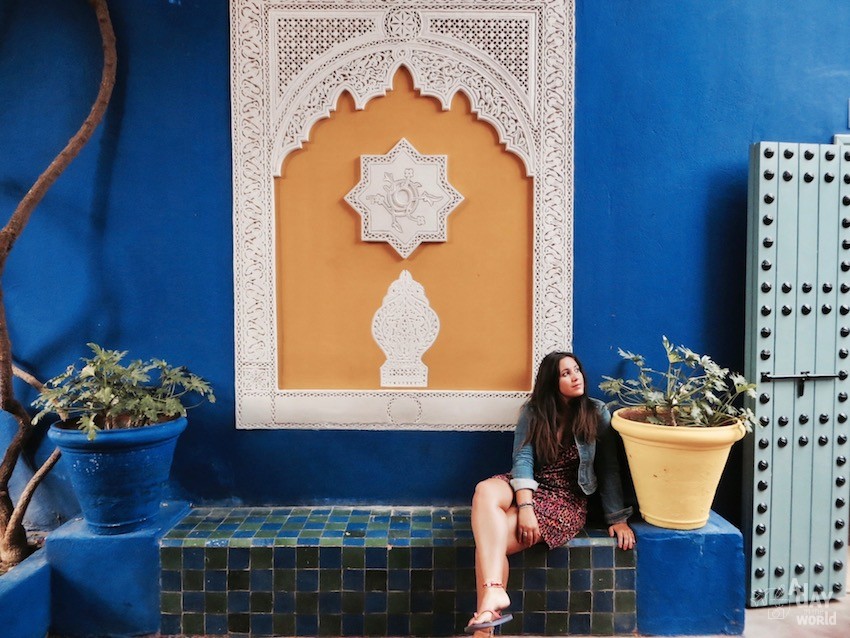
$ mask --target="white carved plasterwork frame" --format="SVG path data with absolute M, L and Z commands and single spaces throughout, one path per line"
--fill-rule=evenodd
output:
M 534 182 L 532 371 L 549 350 L 570 348 L 572 333 L 572 265 L 574 26 L 573 0 L 477 0 L 473 1 L 309 0 L 299 1 L 231 0 L 231 83 L 233 158 L 236 423 L 239 428 L 503 430 L 512 428 L 525 392 L 398 390 L 283 390 L 277 387 L 277 335 L 273 180 L 287 155 L 308 140 L 312 126 L 332 112 L 342 91 L 350 92 L 358 109 L 391 89 L 394 73 L 402 66 L 409 70 L 420 93 L 439 99 L 446 110 L 457 91 L 465 94 L 478 118 L 492 124 L 505 148 L 519 157 Z

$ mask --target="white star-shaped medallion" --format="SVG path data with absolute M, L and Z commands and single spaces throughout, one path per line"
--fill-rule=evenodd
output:
M 392 245 L 401 257 L 406 258 L 424 241 L 433 242 L 447 242 L 447 215 L 463 201 L 463 196 L 449 184 L 446 173 L 447 155 L 421 155 L 404 137 L 386 155 L 361 155 L 361 180 L 344 198 L 362 218 L 362 241 L 384 241 Z

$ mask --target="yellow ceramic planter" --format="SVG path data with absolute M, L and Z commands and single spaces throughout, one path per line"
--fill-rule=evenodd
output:
M 706 524 L 717 487 L 732 445 L 745 435 L 746 429 L 740 422 L 720 427 L 676 427 L 650 424 L 626 419 L 621 414 L 624 410 L 617 410 L 612 417 L 612 425 L 622 437 L 642 516 L 650 524 L 669 529 L 696 529 Z

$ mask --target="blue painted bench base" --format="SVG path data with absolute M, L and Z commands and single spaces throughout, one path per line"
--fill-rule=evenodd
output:
M 643 522 L 634 524 L 637 538 L 637 626 L 640 634 L 659 635 L 741 634 L 743 630 L 746 598 L 745 565 L 742 533 L 713 511 L 706 526 L 697 530 L 683 531 L 666 530 Z
M 51 632 L 65 636 L 129 636 L 150 633 L 246 636 L 295 635 L 333 636 L 458 635 L 474 607 L 474 555 L 467 508 L 223 508 L 189 510 L 185 504 L 168 503 L 155 529 L 118 536 L 94 536 L 79 519 L 52 532 L 41 555 L 17 568 L 39 592 L 27 598 L 30 609 L 10 601 L 8 588 L 0 582 L 1 608 L 16 610 L 41 635 L 51 600 Z M 686 635 L 743 633 L 745 592 L 743 544 L 740 532 L 715 513 L 701 530 L 677 532 L 635 522 L 639 551 L 622 553 L 601 530 L 588 530 L 565 546 L 549 552 L 536 548 L 511 558 L 512 620 L 505 634 Z M 48 582 L 53 592 L 44 594 Z
M 50 618 L 50 570 L 44 549 L 31 556 L 0 578 L 0 634 L 6 638 L 42 638 L 47 634 Z
M 72 520 L 49 534 L 44 547 L 51 570 L 52 595 L 51 632 L 63 636 L 131 636 L 156 633 L 160 625 L 159 590 L 160 569 L 159 560 L 159 542 L 163 535 L 190 510 L 185 502 L 166 502 L 161 507 L 159 519 L 146 530 L 111 536 L 94 535 L 82 519 Z

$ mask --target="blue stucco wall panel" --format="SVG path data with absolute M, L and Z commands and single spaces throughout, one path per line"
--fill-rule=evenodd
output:
M 16 358 L 44 379 L 58 373 L 94 340 L 144 359 L 153 355 L 189 367 L 213 381 L 220 401 L 191 412 L 189 429 L 179 442 L 173 476 L 178 495 L 201 503 L 289 504 L 333 500 L 406 503 L 467 503 L 476 481 L 509 465 L 510 436 L 491 433 L 234 431 L 232 219 L 228 3 L 196 0 L 111 0 L 119 51 L 118 81 L 107 118 L 80 156 L 48 193 L 11 256 L 3 280 Z M 574 345 L 590 372 L 591 385 L 618 371 L 617 346 L 661 358 L 660 334 L 712 355 L 722 364 L 742 369 L 747 150 L 751 142 L 766 138 L 822 142 L 847 129 L 850 39 L 839 37 L 842 25 L 850 25 L 850 4 L 824 0 L 778 5 L 774 0 L 618 3 L 576 0 Z M 2 0 L 0 14 L 0 209 L 7 215 L 86 115 L 100 76 L 100 49 L 93 17 L 87 2 Z M 728 519 L 738 519 L 740 460 L 734 453 L 714 507 Z

